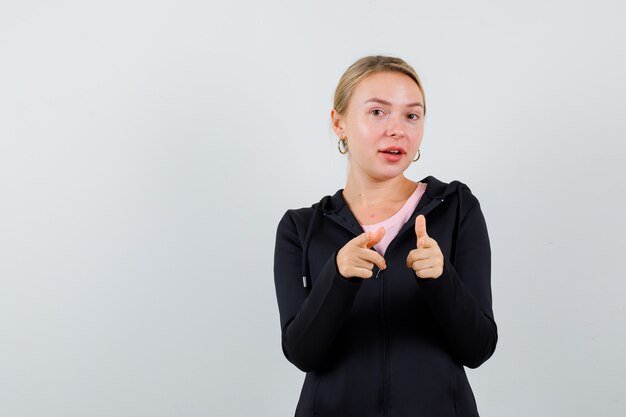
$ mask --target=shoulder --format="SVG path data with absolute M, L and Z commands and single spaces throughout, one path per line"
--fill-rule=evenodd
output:
M 278 223 L 276 230 L 276 249 L 287 247 L 297 247 L 301 246 L 302 238 L 299 225 L 298 227 L 297 215 L 294 219 L 294 212 L 297 210 L 289 209 L 285 211 Z
M 300 240 L 303 240 L 315 213 L 316 209 L 316 203 L 310 207 L 292 208 L 285 211 L 280 220 L 277 227 L 278 234 L 285 233 L 292 234 L 299 237 Z
M 426 184 L 426 193 L 433 198 L 444 198 L 455 195 L 468 200 L 477 201 L 470 188 L 465 182 L 457 179 L 447 182 L 433 176 L 428 176 L 419 182 Z
M 286 210 L 281 220 L 281 223 L 289 221 L 296 225 L 308 225 L 311 220 L 323 213 L 328 213 L 335 212 L 341 209 L 343 205 L 343 199 L 341 195 L 342 189 L 338 190 L 334 195 L 325 195 L 318 201 L 307 207 L 293 208 Z
M 428 176 L 421 181 L 427 183 L 426 192 L 433 199 L 447 200 L 453 204 L 457 204 L 457 209 L 462 219 L 465 215 L 476 207 L 479 207 L 479 201 L 477 197 L 472 191 L 468 184 L 458 179 L 455 179 L 449 182 L 443 181 L 433 176 Z
M 295 208 L 287 209 L 283 215 L 283 218 L 288 217 L 292 219 L 296 223 L 305 222 L 310 219 L 314 211 L 314 206 L 307 207 Z
M 313 215 L 314 209 L 313 207 L 304 207 L 300 208 L 294 208 L 288 209 L 284 212 L 278 226 L 289 224 L 297 227 L 299 225 L 308 223 Z
M 458 180 L 455 180 L 450 183 L 455 185 L 457 197 L 457 210 L 460 222 L 463 223 L 469 219 L 473 219 L 477 217 L 483 217 L 480 202 L 475 193 L 473 193 L 469 186 L 465 183 Z
M 450 183 L 455 185 L 456 190 L 458 194 L 460 203 L 470 209 L 480 203 L 477 197 L 471 190 L 469 186 L 465 183 L 458 180 L 455 180 Z

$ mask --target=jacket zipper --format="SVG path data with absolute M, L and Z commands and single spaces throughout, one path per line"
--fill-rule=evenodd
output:
M 384 279 L 379 279 L 380 305 L 381 346 L 381 373 L 382 379 L 383 417 L 390 417 L 390 403 L 391 391 L 389 371 L 389 356 L 386 330 L 385 315 L 385 301 L 387 288 Z M 430 212 L 440 204 L 445 199 L 437 199 L 417 213 L 416 217 L 421 214 L 426 214 Z M 400 231 L 394 238 L 387 247 L 386 254 L 389 254 L 392 247 L 396 241 L 400 240 L 400 237 L 410 229 L 410 227 Z M 379 270 L 375 277 L 384 278 L 384 271 Z
M 385 293 L 384 276 L 384 271 L 378 271 L 377 278 L 380 274 L 380 278 L 378 282 L 379 286 L 380 312 L 380 332 L 381 336 L 380 340 L 381 348 L 381 362 L 380 366 L 381 374 L 381 392 L 383 417 L 387 417 L 389 415 L 388 411 L 389 405 L 389 382 L 387 378 L 386 371 L 388 368 L 387 337 L 386 332 L 384 306 L 385 308 Z
M 382 405 L 383 417 L 388 417 L 390 414 L 390 379 L 388 374 L 389 370 L 389 360 L 387 342 L 387 338 L 385 322 L 385 295 L 386 287 L 384 284 L 385 279 L 379 279 L 378 283 L 380 304 L 380 329 L 381 339 L 380 343 L 381 349 L 381 378 L 382 382 L 381 389 Z M 427 206 L 422 209 L 416 216 L 423 214 L 427 214 L 440 204 L 445 199 L 436 199 Z M 392 240 L 387 248 L 386 253 L 389 253 L 389 250 L 402 234 L 406 233 L 411 227 L 400 231 Z M 331 216 L 327 216 L 327 213 L 323 213 L 325 217 L 330 217 L 333 221 L 356 236 L 356 232 L 344 224 L 338 221 Z M 384 271 L 379 270 L 373 278 L 384 278 Z

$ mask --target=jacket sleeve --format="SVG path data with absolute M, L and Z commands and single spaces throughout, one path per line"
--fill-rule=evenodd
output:
M 460 363 L 470 368 L 476 368 L 492 356 L 496 347 L 498 336 L 492 309 L 491 283 L 491 249 L 486 224 L 478 200 L 469 194 L 475 202 L 460 221 L 455 263 L 444 257 L 444 266 L 442 275 L 435 279 L 422 279 L 416 276 L 417 283 L 426 294 L 427 302 L 437 321 L 452 354 Z
M 362 280 L 358 279 L 345 279 L 339 274 L 336 263 L 336 255 L 339 248 L 328 258 L 310 290 L 303 286 L 302 273 L 302 247 L 296 226 L 289 209 L 280 221 L 277 229 L 274 259 L 274 279 L 280 317 L 282 338 L 282 347 L 285 357 L 302 371 L 308 372 L 321 367 L 350 310 Z

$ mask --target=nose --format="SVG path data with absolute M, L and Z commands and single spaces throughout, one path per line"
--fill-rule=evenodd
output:
M 405 134 L 403 119 L 401 115 L 396 115 L 389 118 L 388 121 L 387 132 L 388 136 L 397 137 L 403 137 Z

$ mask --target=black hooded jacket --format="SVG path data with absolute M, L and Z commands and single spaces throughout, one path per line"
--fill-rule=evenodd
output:
M 306 374 L 295 415 L 302 417 L 449 417 L 478 416 L 476 403 L 463 367 L 476 368 L 492 356 L 497 342 L 497 329 L 492 310 L 490 275 L 491 271 L 491 250 L 485 221 L 477 199 L 466 185 L 456 180 L 448 184 L 430 176 L 420 181 L 428 184 L 414 212 L 385 251 L 386 270 L 380 270 L 374 266 L 372 279 L 342 278 L 336 266 L 336 252 L 350 240 L 364 232 L 343 198 L 341 189 L 310 207 L 287 210 L 277 228 L 274 264 L 274 276 L 282 333 L 282 349 L 287 359 Z M 416 248 L 415 219 L 418 214 L 425 215 L 428 235 L 436 240 L 444 256 L 443 274 L 437 279 L 421 279 L 405 264 L 409 252 Z

